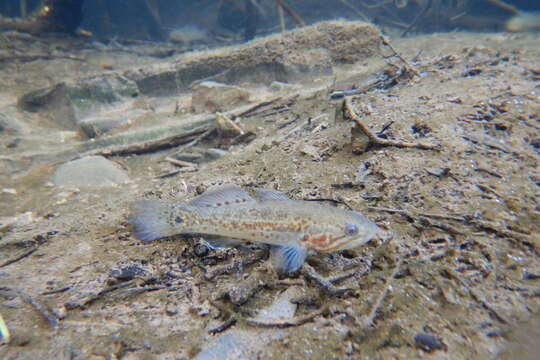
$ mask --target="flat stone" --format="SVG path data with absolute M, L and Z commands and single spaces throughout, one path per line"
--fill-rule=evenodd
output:
M 105 135 L 109 135 L 116 130 L 124 129 L 130 126 L 131 121 L 145 112 L 142 110 L 132 110 L 126 109 L 122 111 L 106 112 L 106 111 L 94 116 L 87 117 L 80 121 L 80 127 L 89 138 L 96 138 Z
M 126 172 L 112 162 L 101 156 L 89 156 L 83 158 L 71 161 L 61 165 L 57 168 L 53 175 L 53 184 L 63 186 L 110 186 L 118 184 L 123 184 L 129 182 L 129 178 Z
M 192 95 L 192 108 L 194 112 L 213 112 L 222 111 L 249 103 L 249 92 L 246 90 L 236 86 L 228 85 L 212 81 L 204 81 L 194 87 Z
M 77 124 L 77 119 L 73 105 L 68 92 L 68 88 L 65 83 L 60 83 L 52 87 L 35 90 L 23 95 L 18 101 L 18 107 L 23 110 L 30 112 L 40 112 L 46 115 L 48 119 L 62 129 L 74 130 L 78 128 Z

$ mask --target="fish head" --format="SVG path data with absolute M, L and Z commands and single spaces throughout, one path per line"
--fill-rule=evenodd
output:
M 365 244 L 374 238 L 380 231 L 379 227 L 370 220 L 361 214 L 355 211 L 342 211 L 327 219 L 320 219 L 317 225 L 307 230 L 302 239 L 305 246 L 322 252 L 336 251 L 355 248 Z

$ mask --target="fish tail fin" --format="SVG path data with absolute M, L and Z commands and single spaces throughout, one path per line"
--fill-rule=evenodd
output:
M 131 203 L 129 221 L 133 227 L 133 234 L 139 239 L 146 242 L 173 235 L 183 233 L 183 229 L 185 222 L 185 217 L 188 211 L 187 206 L 181 204 L 171 203 L 153 200 L 141 200 Z

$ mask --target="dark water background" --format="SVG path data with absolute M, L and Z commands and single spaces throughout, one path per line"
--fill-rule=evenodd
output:
M 170 31 L 187 26 L 194 27 L 208 33 L 211 38 L 235 36 L 243 40 L 251 38 L 253 34 L 262 35 L 279 30 L 279 19 L 276 2 L 272 0 L 258 0 L 259 10 L 255 9 L 247 10 L 249 0 L 110 0 L 85 0 L 83 10 L 83 19 L 80 28 L 89 31 L 98 38 L 110 38 L 167 41 Z M 372 22 L 378 25 L 391 34 L 394 29 L 397 35 L 406 31 L 407 26 L 416 21 L 416 25 L 406 33 L 423 33 L 460 30 L 483 31 L 495 31 L 504 30 L 504 23 L 514 14 L 485 0 L 445 0 L 419 1 L 349 0 L 348 2 Z M 307 24 L 325 20 L 340 18 L 353 20 L 357 20 L 361 17 L 339 0 L 287 0 L 289 4 Z M 7 17 L 21 17 L 21 3 L 27 2 L 27 15 L 41 7 L 42 0 L 3 0 L 0 4 L 0 15 Z M 527 0 L 507 0 L 506 3 L 522 11 L 539 11 L 540 2 Z M 290 16 L 285 15 L 286 28 L 297 26 Z M 426 4 L 430 4 L 429 10 L 422 14 L 423 8 Z M 376 7 L 372 5 L 387 3 L 383 6 Z

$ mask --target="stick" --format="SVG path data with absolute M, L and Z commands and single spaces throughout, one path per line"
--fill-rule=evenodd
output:
M 35 252 L 36 250 L 37 252 L 37 246 L 16 257 L 12 259 L 10 259 L 1 264 L 0 263 L 0 268 L 5 267 L 21 260 L 29 256 Z
M 426 213 L 417 213 L 410 211 L 401 209 L 397 209 L 377 207 L 367 207 L 371 210 L 392 213 L 396 213 L 403 214 L 409 217 L 413 218 L 419 216 L 437 219 L 442 219 L 453 220 L 462 222 L 465 221 L 465 217 L 461 216 L 446 215 L 442 214 Z
M 284 11 L 282 7 L 278 4 L 277 9 L 278 7 L 278 15 L 280 22 L 280 28 L 282 32 L 286 31 L 286 27 L 284 15 Z
M 333 285 L 332 282 L 324 278 L 312 267 L 309 264 L 305 263 L 302 268 L 302 272 L 305 277 L 309 280 L 311 280 L 318 284 L 324 291 L 327 295 L 332 296 L 336 296 L 341 295 L 348 291 L 353 290 L 349 288 L 339 288 Z
M 337 0 L 340 2 L 351 10 L 364 21 L 368 22 L 370 21 L 363 13 L 358 10 L 351 4 L 346 0 Z
M 363 124 L 360 118 L 354 111 L 351 104 L 349 99 L 345 98 L 343 102 L 343 108 L 344 116 L 354 121 L 362 133 L 364 133 L 367 137 L 369 139 L 370 145 L 381 146 L 392 146 L 402 148 L 416 148 L 424 150 L 438 150 L 438 146 L 434 145 L 419 143 L 412 143 L 396 140 L 382 139 L 378 137 L 369 129 Z
M 21 18 L 26 18 L 28 14 L 27 9 L 27 0 L 19 0 L 20 14 Z
M 512 5 L 505 2 L 501 0 L 484 0 L 492 4 L 510 12 L 515 15 L 520 13 L 519 9 L 518 9 Z
M 215 334 L 220 333 L 226 330 L 232 326 L 236 324 L 237 321 L 236 318 L 230 318 L 222 324 L 216 327 L 209 330 L 208 332 L 211 334 Z
M 53 330 L 58 326 L 58 320 L 55 314 L 53 313 L 44 305 L 38 300 L 27 295 L 18 290 L 7 287 L 0 287 L 0 296 L 8 297 L 9 298 L 14 297 L 18 297 L 22 300 L 30 305 L 48 322 Z
M 431 6 L 432 2 L 432 0 L 428 0 L 428 1 L 422 10 L 417 14 L 411 23 L 405 30 L 401 35 L 401 37 L 405 37 L 409 32 L 411 30 L 415 27 L 419 19 L 425 15 L 428 10 Z
M 491 222 L 473 218 L 472 216 L 458 216 L 427 213 L 418 213 L 401 209 L 397 209 L 374 207 L 367 207 L 371 210 L 402 214 L 413 219 L 418 218 L 422 219 L 422 217 L 427 218 L 444 219 L 456 221 L 460 222 L 466 225 L 471 225 L 481 230 L 490 232 L 503 237 L 515 239 L 532 244 L 529 234 L 523 233 L 502 228 Z M 440 227 L 440 224 L 433 224 L 433 226 Z M 534 246 L 532 247 L 536 250 Z
M 282 97 L 277 97 L 270 100 L 264 101 L 262 101 L 239 113 L 234 115 L 236 116 L 234 117 L 242 117 L 259 109 L 260 108 L 273 103 L 282 99 Z
M 288 4 L 285 0 L 276 0 L 276 1 L 283 9 L 300 27 L 304 27 L 305 23 L 301 18 Z
M 382 44 L 386 46 L 393 52 L 393 56 L 395 56 L 399 58 L 405 65 L 406 66 L 408 71 L 412 72 L 415 76 L 420 76 L 420 74 L 412 67 L 408 61 L 404 58 L 395 50 L 391 44 L 388 39 L 383 36 L 381 36 L 381 40 Z
M 194 163 L 186 161 L 175 159 L 170 157 L 166 157 L 164 160 L 174 165 L 181 167 L 192 167 L 196 168 L 198 165 Z
M 363 320 L 363 324 L 365 327 L 369 327 L 373 325 L 373 322 L 377 316 L 377 312 L 379 311 L 386 296 L 392 284 L 394 279 L 400 268 L 403 262 L 403 258 L 399 260 L 399 261 L 388 280 L 387 279 L 386 285 L 384 289 L 380 294 L 372 309 L 369 314 Z
M 328 312 L 329 309 L 328 306 L 324 306 L 324 307 L 309 314 L 305 316 L 297 317 L 293 317 L 288 319 L 278 320 L 264 320 L 250 319 L 246 319 L 247 324 L 262 327 L 275 327 L 282 328 L 295 326 L 299 326 L 311 321 L 315 318 Z
M 192 138 L 205 132 L 210 128 L 207 126 L 203 126 L 177 135 L 173 135 L 165 138 L 149 140 L 145 142 L 126 145 L 118 145 L 92 151 L 84 155 L 101 155 L 105 156 L 122 155 L 139 154 L 151 152 L 184 144 Z

